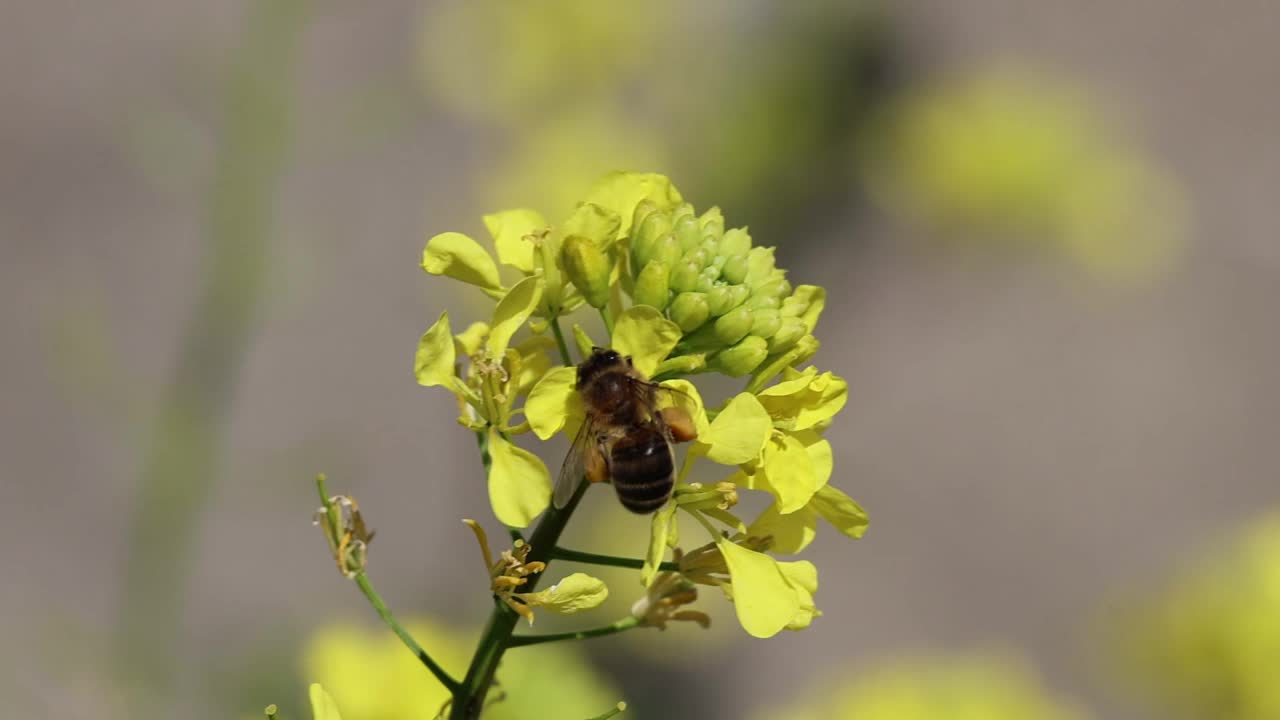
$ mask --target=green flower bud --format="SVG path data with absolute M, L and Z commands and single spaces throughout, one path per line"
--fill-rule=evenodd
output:
M 775 268 L 774 261 L 774 247 L 753 247 L 748 254 L 748 269 L 743 282 L 752 288 L 768 279 Z
M 682 258 L 682 262 L 696 264 L 700 273 L 707 265 L 710 259 L 710 255 L 706 251 L 699 247 L 694 248 L 686 251 Z
M 673 231 L 684 250 L 689 251 L 699 246 L 702 241 L 701 231 L 696 218 L 692 216 L 687 216 L 681 218 L 673 224 Z
M 725 281 L 735 285 L 740 284 L 745 280 L 748 268 L 748 259 L 745 253 L 728 257 L 721 269 L 721 275 Z
M 682 251 L 678 242 L 672 233 L 667 233 L 658 239 L 654 244 L 648 262 L 662 262 L 669 268 L 673 268 L 679 261 L 682 255 Z
M 669 283 L 671 289 L 677 292 L 681 292 L 692 291 L 696 288 L 701 267 L 693 263 L 681 262 L 674 267 L 670 274 Z
M 777 310 L 780 308 L 781 302 L 778 298 L 768 295 L 753 294 L 746 301 L 745 305 L 754 309 L 764 309 Z
M 708 367 L 733 377 L 742 377 L 752 372 L 765 360 L 768 354 L 766 341 L 759 337 L 750 336 L 743 339 L 735 345 L 715 354 L 708 363 Z
M 743 304 L 750 295 L 750 290 L 744 285 L 727 285 L 719 287 L 708 293 L 708 297 L 713 317 L 720 317 Z
M 699 219 L 700 227 L 704 236 L 709 236 L 714 239 L 718 239 L 725 233 L 724 220 L 723 215 L 720 208 L 712 206 Z
M 661 375 L 685 375 L 697 372 L 705 368 L 707 364 L 706 355 L 701 353 L 696 353 L 668 358 L 660 363 L 654 374 L 656 378 Z
M 607 256 L 588 238 L 574 235 L 565 239 L 561 248 L 561 263 L 568 278 L 581 293 L 590 305 L 597 308 L 603 307 L 609 301 L 611 264 Z
M 790 348 L 806 335 L 807 331 L 804 323 L 799 318 L 791 317 L 781 317 L 779 327 L 768 339 L 769 353 L 781 352 Z
M 752 288 L 752 296 L 761 296 L 775 298 L 779 300 L 779 307 L 781 303 L 781 299 L 791 291 L 791 286 L 785 277 L 777 276 Z
M 739 341 L 750 332 L 753 322 L 753 310 L 744 306 L 736 309 L 718 318 L 714 325 L 716 338 L 724 345 L 731 345 Z
M 633 300 L 635 304 L 649 305 L 660 310 L 666 307 L 669 297 L 668 277 L 670 272 L 667 264 L 661 261 L 655 260 L 645 265 L 636 280 L 633 291 Z
M 633 226 L 631 239 L 632 269 L 637 272 L 651 260 L 657 244 L 662 237 L 671 231 L 671 225 L 669 217 L 666 213 L 654 210 L 649 212 L 638 224 Z
M 697 292 L 709 293 L 718 285 L 718 271 L 712 266 L 707 266 L 700 272 L 696 287 Z
M 711 316 L 706 294 L 696 292 L 682 292 L 674 298 L 667 313 L 669 318 L 673 321 L 686 333 L 691 332 L 701 326 Z
M 782 320 L 777 310 L 753 308 L 753 322 L 750 334 L 767 340 L 775 334 L 781 327 Z
M 637 204 L 633 214 L 631 229 L 633 237 L 637 232 L 640 227 L 641 228 L 646 218 L 654 212 L 659 211 L 658 205 L 647 199 L 643 199 Z
M 781 314 L 785 317 L 798 317 L 804 314 L 809 306 L 809 302 L 794 295 L 785 298 L 782 302 L 780 310 Z
M 671 214 L 671 218 L 673 226 L 684 218 L 687 217 L 696 217 L 696 214 L 692 205 L 688 203 L 682 203 L 673 210 Z
M 741 255 L 746 255 L 752 248 L 752 239 L 745 228 L 735 228 L 725 231 L 720 242 L 719 253 L 729 258 Z

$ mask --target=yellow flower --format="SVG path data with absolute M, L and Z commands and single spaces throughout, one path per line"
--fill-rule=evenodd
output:
M 608 598 L 608 589 L 602 581 L 584 573 L 575 573 L 566 577 L 546 590 L 535 592 L 516 592 L 526 583 L 529 576 L 539 574 L 547 568 L 544 562 L 526 562 L 532 548 L 522 540 L 517 540 L 511 550 L 504 550 L 495 562 L 490 552 L 487 536 L 481 526 L 473 520 L 464 520 L 476 536 L 491 581 L 490 588 L 495 596 L 532 625 L 534 621 L 533 607 L 542 607 L 559 614 L 570 614 L 597 607 Z
M 853 678 L 848 670 L 822 682 L 820 692 L 809 693 L 791 707 L 769 709 L 755 717 L 794 720 L 1045 720 L 1083 720 L 1088 716 L 1070 703 L 1049 695 L 1032 672 L 1014 659 L 999 656 L 977 655 L 972 657 L 934 658 L 898 661 Z

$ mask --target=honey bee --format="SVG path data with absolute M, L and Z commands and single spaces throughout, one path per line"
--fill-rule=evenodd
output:
M 637 514 L 650 514 L 663 506 L 672 494 L 675 480 L 673 443 L 691 440 L 697 435 L 689 415 L 676 407 L 657 408 L 659 392 L 680 392 L 652 382 L 633 366 L 631 359 L 613 350 L 596 347 L 577 369 L 576 389 L 586 410 L 584 423 L 578 432 L 563 466 L 554 491 L 554 503 L 557 508 L 566 507 L 584 478 L 592 482 L 612 482 L 621 505 Z

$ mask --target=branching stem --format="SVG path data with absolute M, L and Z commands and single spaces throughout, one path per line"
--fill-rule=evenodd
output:
M 573 550 L 561 547 L 557 547 L 552 550 L 551 557 L 562 560 L 606 566 L 640 569 L 644 567 L 644 560 L 637 558 L 627 558 Z M 671 561 L 664 561 L 659 565 L 659 569 L 665 571 L 679 571 L 679 564 Z
M 608 625 L 588 630 L 540 635 L 514 635 L 509 639 L 508 647 L 520 647 L 558 641 L 587 639 L 620 633 L 640 626 L 640 620 L 632 616 L 628 616 Z

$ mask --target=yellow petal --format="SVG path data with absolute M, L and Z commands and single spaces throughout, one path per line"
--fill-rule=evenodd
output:
M 683 410 L 693 419 L 698 437 L 704 437 L 709 430 L 709 423 L 702 400 L 696 386 L 686 380 L 670 380 L 660 383 L 664 387 L 669 387 L 677 392 L 659 393 L 658 404 L 661 408 L 674 406 Z
M 541 215 L 535 211 L 527 209 L 513 209 L 485 215 L 483 220 L 494 242 L 499 261 L 504 264 L 514 267 L 525 273 L 532 273 L 534 268 L 534 242 L 528 236 L 545 231 L 548 225 Z
M 597 607 L 608 598 L 608 590 L 606 584 L 599 579 L 583 573 L 573 573 L 546 590 L 521 595 L 529 604 L 539 606 L 560 614 L 570 614 Z
M 455 347 L 457 352 L 463 355 L 472 356 L 478 352 L 489 331 L 489 324 L 482 322 L 474 322 L 463 332 L 455 335 Z
M 807 303 L 807 309 L 800 316 L 801 320 L 805 323 L 808 333 L 812 333 L 825 306 L 826 292 L 822 287 L 810 285 L 801 285 L 796 287 L 793 295 Z
M 534 433 L 542 440 L 547 440 L 564 427 L 567 419 L 575 409 L 580 416 L 582 412 L 581 401 L 575 389 L 576 375 L 576 367 L 558 367 L 544 374 L 530 391 L 524 406 L 524 413 Z
M 780 514 L 776 500 L 754 521 L 748 527 L 747 532 L 748 536 L 761 537 L 768 536 L 773 538 L 772 552 L 785 555 L 799 553 L 812 542 L 816 535 L 817 513 L 810 505 L 788 514 Z
M 675 512 L 678 506 L 675 502 L 669 502 L 654 514 L 651 523 L 649 544 L 641 572 L 641 580 L 645 587 L 649 587 L 657 576 L 660 564 L 665 558 L 672 527 L 675 520 Z
M 847 401 L 847 381 L 829 372 L 816 375 L 811 367 L 802 373 L 789 369 L 784 372 L 783 381 L 758 393 L 760 400 L 773 419 L 776 427 L 789 430 L 804 430 L 818 426 L 831 418 L 843 408 Z
M 732 580 L 735 611 L 742 627 L 754 637 L 765 638 L 775 635 L 790 623 L 801 609 L 798 594 L 773 558 L 737 545 L 726 538 L 721 538 L 716 542 L 723 555 Z
M 512 348 L 520 355 L 520 372 L 512 381 L 517 394 L 526 394 L 534 384 L 548 372 L 554 364 L 549 354 L 555 347 L 555 340 L 545 335 L 535 335 L 517 344 Z
M 808 627 L 814 618 L 819 614 L 814 603 L 813 596 L 818 588 L 818 579 L 816 566 L 807 561 L 778 562 L 780 569 L 791 585 L 796 594 L 799 607 L 796 614 L 786 626 L 787 630 L 798 630 Z
M 486 348 L 491 358 L 501 358 L 505 353 L 511 338 L 529 318 L 537 307 L 542 293 L 542 279 L 536 275 L 524 279 L 510 289 L 495 308 L 493 322 L 486 344 Z
M 497 267 L 492 257 L 476 241 L 465 235 L 455 232 L 447 232 L 431 237 L 423 251 L 422 266 L 426 272 L 437 275 L 445 275 L 473 285 L 489 289 L 499 289 L 501 285 Z
M 804 430 L 793 434 L 804 446 L 808 454 L 814 472 L 816 489 L 825 486 L 831 477 L 833 470 L 833 452 L 830 444 L 816 430 Z
M 551 483 L 548 469 L 539 458 L 505 439 L 494 429 L 489 430 L 489 449 L 491 464 L 488 480 L 490 501 L 495 514 L 500 521 L 511 527 L 525 527 L 548 506 L 551 493 Z
M 452 386 L 455 378 L 456 351 L 447 312 L 444 312 L 420 339 L 415 355 L 414 369 L 417 382 L 424 386 Z
M 666 176 L 652 173 L 614 172 L 605 176 L 595 183 L 586 196 L 586 202 L 595 204 L 616 214 L 621 222 L 617 234 L 618 238 L 624 236 L 629 232 L 636 206 L 643 200 L 649 199 L 661 209 L 670 209 L 682 202 L 683 198 Z
M 757 458 L 769 437 L 772 423 L 768 413 L 755 396 L 748 393 L 740 393 L 728 403 L 697 441 L 700 446 L 704 446 L 707 457 L 715 462 L 730 465 L 745 463 Z
M 847 537 L 857 539 L 863 536 L 869 524 L 869 518 L 865 510 L 847 495 L 833 486 L 827 485 L 816 492 L 812 500 L 812 506 L 821 516 Z
M 616 213 L 593 203 L 587 202 L 580 205 L 559 230 L 561 236 L 566 238 L 574 235 L 588 238 L 600 249 L 607 249 L 618 235 L 621 220 Z
M 312 683 L 309 688 L 309 694 L 314 720 L 342 720 L 336 704 L 330 695 L 317 683 Z
M 658 310 L 649 306 L 636 305 L 623 312 L 616 320 L 611 346 L 625 356 L 630 356 L 636 369 L 647 377 L 651 377 L 659 364 L 669 354 L 681 337 L 681 331 L 677 325 L 664 317 Z
M 761 464 L 751 479 L 750 488 L 768 491 L 777 498 L 778 511 L 785 515 L 796 511 L 805 506 L 818 488 L 817 478 L 811 457 L 805 446 L 795 437 L 789 434 L 781 433 L 772 437 L 765 447 Z

